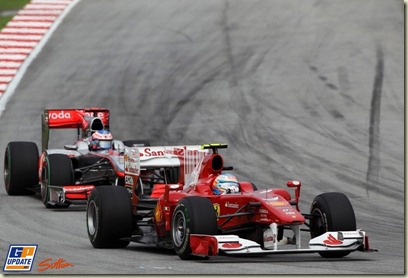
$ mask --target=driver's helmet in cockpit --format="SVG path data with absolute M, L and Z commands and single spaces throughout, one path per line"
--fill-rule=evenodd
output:
M 212 187 L 212 191 L 215 195 L 219 195 L 231 193 L 238 193 L 239 191 L 239 186 L 237 178 L 233 175 L 228 173 L 224 174 L 222 174 L 217 177 L 214 181 Z
M 89 144 L 89 149 L 94 151 L 103 150 L 107 150 L 112 148 L 112 144 L 113 138 L 112 134 L 107 130 L 100 130 L 93 133 Z

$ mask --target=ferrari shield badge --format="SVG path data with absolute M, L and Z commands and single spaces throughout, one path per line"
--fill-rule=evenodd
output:
M 220 214 L 220 205 L 218 203 L 214 203 L 213 206 L 217 216 L 217 218 Z

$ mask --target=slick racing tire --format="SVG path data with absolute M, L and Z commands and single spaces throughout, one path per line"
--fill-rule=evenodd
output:
M 32 188 L 39 184 L 38 173 L 38 158 L 39 160 L 38 148 L 36 144 L 32 142 L 10 142 L 6 147 L 4 159 L 4 175 L 5 189 L 9 195 L 31 195 L 35 193 L 34 190 L 29 190 L 26 188 Z
M 347 196 L 342 193 L 334 192 L 329 193 L 324 193 L 316 196 L 311 206 L 311 211 L 310 230 L 312 238 L 316 237 L 330 231 L 356 231 L 356 221 L 353 208 Z M 349 254 L 349 251 L 340 251 L 336 252 L 318 252 L 322 257 L 329 258 L 338 258 L 343 257 Z
M 132 222 L 133 218 L 131 202 L 129 193 L 126 188 L 118 186 L 99 186 L 93 189 L 87 203 L 86 218 L 88 236 L 93 247 L 98 248 L 123 248 L 129 245 L 129 241 L 121 240 L 121 238 L 130 237 L 132 232 Z
M 51 200 L 50 195 L 50 190 L 49 186 L 52 185 L 56 186 L 73 185 L 74 183 L 74 177 L 73 168 L 71 160 L 67 155 L 61 154 L 51 154 L 46 156 L 43 164 L 42 171 L 41 194 L 42 200 L 46 208 L 67 208 L 70 204 L 59 204 L 53 205 L 48 202 Z
M 123 144 L 128 147 L 131 147 L 135 145 L 142 146 L 151 146 L 151 144 L 149 140 L 127 140 L 123 141 Z
M 182 199 L 177 205 L 172 218 L 171 227 L 171 235 L 173 244 L 175 251 L 181 259 L 186 260 L 195 258 L 190 247 L 190 234 L 197 234 L 216 235 L 218 231 L 217 226 L 217 217 L 211 201 L 207 198 L 196 196 L 190 196 Z

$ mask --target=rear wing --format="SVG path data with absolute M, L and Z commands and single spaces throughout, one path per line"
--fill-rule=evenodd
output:
M 92 130 L 106 129 L 109 130 L 109 110 L 105 108 L 85 108 L 81 109 L 46 109 L 42 114 L 42 149 L 43 151 L 48 148 L 49 134 L 49 129 L 77 129 L 78 139 L 89 136 Z

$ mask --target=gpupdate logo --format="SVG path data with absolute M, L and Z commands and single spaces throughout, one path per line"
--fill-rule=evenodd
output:
M 38 245 L 10 245 L 7 257 L 4 265 L 3 272 L 27 272 L 31 271 Z

